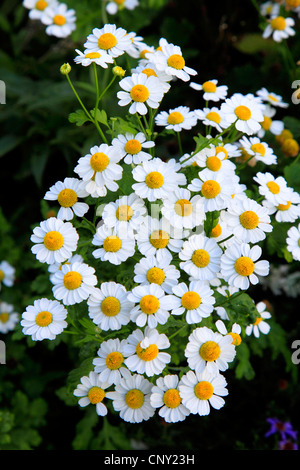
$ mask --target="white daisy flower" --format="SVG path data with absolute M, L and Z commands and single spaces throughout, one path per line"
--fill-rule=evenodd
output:
M 118 164 L 122 157 L 121 153 L 114 147 L 106 144 L 102 144 L 99 146 L 94 146 L 91 148 L 89 153 L 79 159 L 74 171 L 80 176 L 85 183 L 85 190 L 93 197 L 105 196 L 107 193 L 107 189 L 111 191 L 117 191 L 119 187 L 116 181 L 121 180 L 123 170 L 121 166 Z
M 98 227 L 96 233 L 93 237 L 92 244 L 101 247 L 91 252 L 96 259 L 100 258 L 103 261 L 108 261 L 112 264 L 119 265 L 130 257 L 134 255 L 135 251 L 135 241 L 133 236 L 133 232 L 129 229 L 125 231 L 115 230 L 114 228 L 103 225 Z
M 169 221 L 171 225 L 177 228 L 182 228 L 191 229 L 197 226 L 202 225 L 205 219 L 205 216 L 202 198 L 198 195 L 191 197 L 191 193 L 188 189 L 180 188 L 169 194 L 169 198 L 163 200 L 163 204 L 161 208 L 161 212 L 165 218 Z
M 173 258 L 170 252 L 166 252 L 165 254 L 161 256 L 159 261 L 155 255 L 143 258 L 135 265 L 134 270 L 134 282 L 143 286 L 151 284 L 156 284 L 160 286 L 167 294 L 172 294 L 172 288 L 177 285 L 180 274 L 179 270 L 177 270 L 175 266 L 170 264 Z
M 4 260 L 0 262 L 0 291 L 1 289 L 2 284 L 8 287 L 14 286 L 13 285 L 15 281 L 15 268 L 9 263 L 5 260 Z
M 210 407 L 218 410 L 224 406 L 225 402 L 222 397 L 228 395 L 228 391 L 226 388 L 227 383 L 224 377 L 220 374 L 214 375 L 210 374 L 206 371 L 199 373 L 188 370 L 187 374 L 183 375 L 179 389 L 180 394 L 182 398 L 182 403 L 189 409 L 192 414 L 198 414 L 201 416 L 207 416 L 210 412 Z
M 233 244 L 227 248 L 225 252 L 221 257 L 221 275 L 228 284 L 244 290 L 247 290 L 251 284 L 256 285 L 259 281 L 258 276 L 266 276 L 269 272 L 269 262 L 264 260 L 257 261 L 260 257 L 262 253 L 261 247 L 257 245 L 250 247 L 250 245 L 246 243 L 242 243 L 240 244 Z
M 207 174 L 211 173 L 212 174 L 219 172 L 223 174 L 228 173 L 234 173 L 236 166 L 232 161 L 228 159 L 225 152 L 218 151 L 214 145 L 210 145 L 210 146 L 198 152 L 195 156 L 195 161 L 198 166 L 207 170 L 206 173 Z M 201 173 L 199 173 L 199 177 L 201 177 Z
M 64 38 L 69 36 L 76 28 L 76 13 L 74 9 L 68 9 L 68 6 L 64 3 L 57 3 L 46 8 L 43 12 L 40 19 L 43 24 L 47 26 L 45 30 L 46 34 L 60 38 Z
M 73 305 L 79 303 L 88 298 L 93 291 L 94 287 L 97 283 L 97 279 L 94 268 L 82 262 L 74 262 L 71 264 L 64 264 L 52 277 L 53 289 L 53 295 L 57 300 L 61 300 L 64 305 Z
M 232 338 L 232 342 L 234 346 L 236 346 L 240 345 L 242 340 L 241 337 L 241 327 L 238 323 L 233 323 L 231 330 L 228 331 L 223 321 L 221 320 L 217 320 L 215 324 L 220 334 L 225 335 L 229 334 Z
M 60 219 L 53 217 L 51 217 L 41 222 L 39 226 L 34 228 L 30 239 L 34 244 L 31 249 L 32 252 L 40 262 L 50 264 L 63 262 L 71 257 L 72 253 L 77 249 L 77 245 L 79 238 L 79 236 L 76 230 L 70 222 L 64 222 Z
M 164 71 L 164 72 L 172 77 L 175 77 L 186 82 L 186 81 L 190 80 L 190 76 L 193 76 L 197 74 L 195 70 L 185 65 L 185 60 L 182 54 L 181 48 L 179 46 L 169 43 L 162 37 L 159 42 L 159 49 L 150 55 L 146 54 L 146 57 L 154 63 L 158 70 Z
M 289 188 L 287 186 L 286 180 L 282 176 L 274 177 L 271 173 L 267 172 L 266 173 L 258 172 L 253 178 L 257 183 L 259 185 L 258 189 L 260 194 L 266 198 L 269 201 L 275 205 L 282 204 L 287 204 L 289 192 Z
M 235 347 L 232 343 L 232 338 L 229 334 L 224 335 L 214 331 L 207 327 L 198 327 L 190 334 L 185 350 L 185 354 L 189 367 L 196 372 L 201 373 L 205 368 L 209 374 L 216 374 L 220 371 L 224 371 L 228 369 L 230 363 L 234 360 L 236 353 Z
M 273 40 L 277 42 L 281 42 L 282 40 L 295 35 L 295 30 L 292 28 L 295 24 L 295 20 L 290 17 L 277 16 L 273 16 L 270 20 L 269 24 L 268 24 L 263 32 L 262 38 L 268 38 L 272 35 Z
M 91 404 L 96 406 L 96 411 L 97 415 L 102 416 L 107 416 L 107 408 L 103 401 L 106 395 L 105 391 L 109 386 L 109 384 L 101 380 L 99 375 L 93 371 L 91 371 L 88 376 L 81 377 L 80 382 L 77 386 L 73 393 L 75 396 L 80 398 L 78 402 L 79 406 L 85 407 Z
M 143 200 L 138 196 L 134 192 L 132 194 L 120 197 L 118 200 L 107 204 L 105 206 L 102 213 L 102 219 L 105 225 L 111 228 L 115 227 L 119 232 L 121 228 L 126 229 L 138 231 L 139 228 L 144 219 L 144 218 L 147 213 L 147 209 Z
M 146 60 L 139 64 L 136 68 L 132 69 L 131 73 L 142 73 L 146 74 L 147 77 L 152 76 L 153 76 L 157 77 L 160 81 L 163 89 L 163 94 L 167 93 L 170 89 L 171 86 L 169 82 L 172 80 L 172 77 L 163 71 L 157 69 L 156 66 L 149 61 Z
M 52 283 L 52 278 L 55 273 L 60 270 L 64 264 L 68 264 L 69 265 L 74 263 L 75 262 L 82 262 L 84 261 L 82 256 L 80 254 L 76 254 L 72 256 L 67 260 L 61 263 L 54 263 L 49 265 L 48 267 L 48 271 L 50 274 L 49 278 Z
M 179 257 L 182 261 L 179 267 L 196 280 L 210 280 L 214 278 L 219 270 L 220 262 L 220 257 L 222 253 L 222 250 L 214 239 L 208 238 L 202 234 L 193 234 L 184 242 L 181 250 L 179 253 Z
M 288 103 L 284 102 L 282 96 L 272 92 L 270 92 L 265 88 L 264 87 L 259 90 L 256 93 L 263 101 L 268 103 L 273 106 L 282 108 L 286 108 L 289 106 Z
M 272 1 L 267 1 L 260 5 L 260 13 L 264 16 L 277 16 L 279 13 L 280 9 L 280 5 L 279 3 L 275 3 Z
M 172 159 L 167 162 L 162 161 L 160 158 L 153 158 L 152 160 L 143 162 L 142 164 L 134 168 L 132 172 L 132 176 L 137 183 L 132 184 L 132 188 L 141 198 L 146 199 L 151 202 L 155 201 L 159 199 L 168 198 L 171 192 L 175 191 L 180 186 L 186 184 L 186 177 L 184 174 L 179 172 L 180 168 L 180 164 L 175 161 L 175 159 Z
M 222 112 L 221 110 L 216 107 L 208 108 L 204 107 L 202 111 L 201 109 L 196 109 L 194 112 L 197 118 L 206 126 L 211 126 L 215 128 L 220 132 L 224 129 L 228 127 L 229 127 L 230 123 L 227 122 L 226 117 Z
M 121 106 L 126 106 L 130 103 L 129 113 L 133 114 L 137 113 L 143 115 L 147 114 L 148 111 L 147 106 L 153 109 L 157 109 L 163 97 L 163 87 L 159 79 L 152 75 L 148 76 L 142 72 L 138 74 L 134 73 L 129 77 L 124 77 L 119 83 L 119 84 L 123 91 L 118 91 L 117 96 L 119 100 L 118 104 Z
M 252 156 L 255 161 L 260 161 L 267 165 L 272 165 L 277 163 L 277 156 L 273 153 L 273 149 L 266 143 L 261 141 L 258 137 L 249 137 L 243 136 L 239 142 L 244 150 L 246 151 L 249 156 Z
M 271 318 L 271 314 L 267 311 L 266 310 L 266 304 L 262 301 L 256 304 L 256 308 L 259 314 L 259 315 L 254 324 L 248 325 L 245 330 L 245 334 L 249 336 L 253 334 L 257 339 L 261 334 L 268 334 L 270 330 L 270 325 L 264 320 L 267 320 Z
M 5 334 L 15 329 L 15 327 L 19 322 L 19 314 L 14 311 L 14 306 L 5 302 L 1 301 L 0 304 L 0 332 L 1 334 Z
M 95 288 L 87 300 L 88 310 L 88 315 L 96 325 L 104 331 L 113 330 L 118 330 L 129 323 L 130 319 L 130 313 L 135 304 L 128 300 L 128 293 L 125 287 L 121 284 L 111 281 L 109 282 L 102 282 L 99 288 Z
M 155 145 L 154 141 L 146 140 L 146 136 L 141 132 L 140 132 L 135 135 L 126 131 L 125 135 L 120 134 L 112 140 L 111 144 L 118 149 L 122 156 L 121 156 L 126 164 L 133 164 L 137 165 L 143 162 L 152 158 L 151 154 L 146 150 L 154 147 Z
M 276 113 L 276 109 L 270 105 L 266 104 L 264 109 L 263 112 L 264 120 L 260 123 L 262 128 L 258 131 L 257 135 L 260 139 L 264 137 L 265 133 L 268 131 L 272 134 L 276 136 L 281 134 L 284 128 L 284 124 L 283 121 L 272 119 L 275 115 Z
M 93 52 L 99 52 L 104 51 L 112 57 L 115 58 L 124 54 L 131 45 L 131 40 L 125 29 L 119 28 L 113 24 L 105 24 L 103 28 L 94 28 L 84 44 L 84 46 L 87 50 L 91 50 Z
M 180 283 L 173 288 L 173 293 L 176 297 L 177 303 L 176 307 L 170 312 L 174 315 L 180 315 L 186 312 L 186 321 L 188 324 L 192 324 L 201 322 L 202 318 L 206 318 L 209 317 L 214 308 L 215 299 L 213 296 L 213 290 L 201 281 L 191 281 L 189 285 L 183 282 Z
M 227 221 L 228 215 L 227 210 L 221 210 L 217 224 L 213 227 L 210 234 L 209 233 L 209 237 L 214 239 L 217 243 L 223 247 L 227 247 L 228 246 L 232 243 L 234 242 L 234 237 L 232 235 L 232 231 L 230 226 L 229 228 Z
M 170 226 L 169 222 L 164 218 L 160 220 L 148 216 L 143 224 L 141 224 L 139 232 L 135 235 L 138 249 L 144 256 L 148 257 L 156 255 L 158 261 L 160 262 L 163 256 L 172 252 L 179 253 L 183 243 L 183 239 L 187 234 L 187 232 L 181 230 L 177 230 Z
M 106 5 L 106 10 L 108 14 L 113 15 L 117 14 L 119 10 L 127 9 L 128 10 L 132 10 L 136 8 L 139 4 L 139 0 L 109 0 Z
M 50 300 L 46 298 L 41 298 L 33 302 L 33 305 L 27 306 L 25 311 L 22 315 L 22 319 L 20 323 L 23 328 L 22 332 L 26 335 L 30 335 L 33 341 L 38 341 L 46 339 L 53 340 L 68 326 L 67 322 L 65 321 L 68 313 L 64 306 L 55 300 Z
M 44 197 L 45 201 L 46 200 L 58 201 L 59 205 L 61 206 L 57 214 L 57 218 L 60 219 L 69 221 L 69 220 L 73 219 L 74 215 L 81 217 L 89 210 L 88 204 L 78 201 L 78 198 L 83 198 L 88 196 L 89 194 L 84 188 L 84 184 L 82 181 L 75 178 L 65 178 L 63 182 L 59 181 L 49 188 Z
M 155 124 L 158 126 L 164 126 L 168 130 L 172 130 L 175 132 L 179 132 L 183 130 L 189 130 L 197 124 L 197 118 L 194 112 L 190 110 L 190 108 L 186 106 L 178 106 L 178 107 L 171 109 L 167 112 L 168 111 L 161 111 L 155 118 Z
M 124 366 L 124 361 L 125 357 L 124 348 L 128 341 L 117 339 L 110 339 L 102 342 L 100 347 L 97 352 L 97 357 L 93 359 L 94 371 L 99 374 L 99 380 L 111 384 L 118 384 L 123 376 L 124 371 L 128 371 Z
M 225 297 L 228 298 L 232 295 L 238 292 L 239 292 L 240 289 L 234 286 L 229 285 L 225 286 L 221 286 L 217 287 L 216 291 Z M 229 318 L 226 310 L 227 309 L 222 306 L 215 306 L 215 308 L 214 308 L 216 312 L 222 320 L 229 320 Z
M 165 324 L 170 316 L 170 312 L 175 304 L 175 300 L 174 296 L 170 294 L 166 294 L 162 287 L 157 284 L 152 283 L 148 285 L 142 285 L 134 287 L 131 292 L 128 293 L 128 300 L 136 304 L 132 309 L 130 313 L 130 318 L 138 327 L 143 327 L 147 324 L 151 328 L 156 328 L 158 324 Z
M 226 172 L 213 172 L 208 169 L 203 169 L 199 175 L 199 178 L 194 178 L 188 186 L 188 189 L 192 192 L 201 193 L 205 212 L 226 209 L 231 199 L 233 184 L 237 183 L 239 179 L 237 175 L 232 174 L 230 179 L 230 181 Z
M 266 238 L 266 233 L 270 233 L 273 229 L 268 209 L 250 198 L 245 198 L 239 201 L 235 200 L 229 205 L 227 212 L 227 221 L 228 225 L 232 230 L 233 235 L 238 239 L 246 243 L 257 243 Z
M 290 228 L 287 232 L 287 236 L 286 240 L 287 246 L 287 250 L 291 253 L 294 260 L 299 261 L 300 261 L 300 224 L 298 224 L 298 227 L 294 226 Z
M 202 84 L 198 84 L 194 82 L 190 82 L 190 87 L 198 91 L 203 91 L 203 99 L 206 101 L 212 101 L 216 102 L 224 100 L 226 98 L 228 90 L 228 87 L 225 85 L 218 86 L 218 80 L 214 79 L 206 81 Z
M 107 397 L 113 400 L 112 402 L 114 410 L 120 412 L 120 416 L 124 421 L 132 423 L 139 423 L 143 421 L 146 421 L 154 415 L 156 409 L 151 406 L 150 401 L 151 391 L 153 384 L 141 375 L 139 374 L 135 374 L 130 377 L 124 378 L 121 379 L 120 383 L 115 386 L 115 391 L 107 392 Z
M 128 336 L 127 343 L 124 348 L 124 351 L 127 356 L 124 362 L 130 371 L 140 374 L 145 374 L 149 377 L 161 374 L 166 365 L 170 362 L 171 358 L 170 354 L 160 351 L 170 347 L 170 342 L 165 334 L 161 334 L 154 328 L 150 328 L 147 326 L 144 331 L 138 329 Z
M 129 47 L 126 49 L 126 53 L 131 57 L 138 59 L 140 56 L 140 51 L 139 46 L 142 42 L 143 44 L 144 39 L 142 36 L 138 36 L 137 33 L 132 31 L 132 32 L 127 33 L 131 43 Z
M 224 116 L 228 123 L 228 125 L 235 123 L 235 128 L 241 132 L 245 133 L 249 135 L 256 133 L 260 130 L 262 124 L 260 124 L 263 120 L 263 116 L 261 108 L 256 102 L 255 100 L 243 95 L 239 93 L 235 93 L 231 98 L 227 98 L 221 106 L 221 112 Z
M 46 8 L 51 7 L 57 6 L 58 5 L 58 1 L 54 0 L 24 0 L 23 2 L 23 6 L 28 9 L 30 10 L 28 15 L 30 19 L 35 20 L 40 20 L 42 15 Z
M 156 385 L 152 389 L 150 399 L 151 405 L 155 408 L 159 408 L 158 414 L 168 423 L 173 423 L 183 421 L 191 412 L 182 404 L 182 400 L 178 389 L 180 382 L 178 376 L 169 374 L 163 377 L 159 377 L 156 381 Z
M 112 56 L 108 54 L 104 51 L 93 51 L 89 49 L 87 49 L 83 52 L 77 49 L 75 49 L 78 55 L 74 58 L 74 62 L 77 64 L 81 64 L 83 66 L 89 66 L 93 63 L 102 67 L 103 68 L 108 68 L 108 64 L 110 64 L 114 63 L 114 60 Z
M 262 203 L 267 209 L 270 215 L 275 213 L 275 220 L 278 222 L 289 222 L 294 223 L 300 216 L 300 195 L 291 188 L 289 188 L 288 195 L 288 199 L 286 204 L 281 204 L 275 205 L 266 199 Z
M 233 158 L 238 157 L 241 155 L 241 151 L 238 146 L 237 143 L 225 143 L 222 138 L 221 136 L 220 138 L 218 138 L 219 143 L 215 146 L 216 154 L 217 156 L 219 152 L 220 153 L 224 153 L 225 154 L 225 158 Z

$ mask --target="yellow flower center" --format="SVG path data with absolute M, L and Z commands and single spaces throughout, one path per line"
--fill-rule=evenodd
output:
M 120 238 L 114 235 L 106 237 L 106 238 L 103 243 L 103 247 L 106 252 L 116 252 L 120 250 L 122 245 L 122 242 Z
M 165 405 L 169 408 L 176 408 L 180 405 L 181 401 L 181 398 L 178 390 L 176 389 L 170 389 L 166 391 L 163 396 L 163 401 Z
M 149 188 L 154 189 L 160 188 L 163 185 L 164 181 L 164 177 L 158 172 L 155 171 L 151 172 L 146 176 L 145 181 L 146 184 Z
M 280 204 L 277 206 L 277 210 L 284 211 L 288 210 L 289 209 L 291 205 L 291 201 L 287 201 L 287 204 Z
M 259 218 L 255 212 L 253 211 L 245 211 L 240 215 L 239 219 L 242 226 L 247 229 L 251 229 L 249 230 L 256 228 L 259 222 Z
M 251 117 L 251 112 L 249 108 L 245 106 L 241 105 L 239 106 L 237 106 L 236 110 L 235 108 L 235 113 L 238 118 L 245 121 L 250 119 Z
M 52 321 L 52 314 L 48 311 L 42 311 L 38 313 L 35 320 L 37 325 L 40 327 L 47 327 Z
M 107 50 L 112 48 L 117 44 L 117 40 L 115 36 L 111 33 L 105 33 L 101 35 L 98 40 L 98 44 L 99 48 L 103 50 Z
M 213 387 L 210 382 L 206 381 L 202 381 L 198 383 L 197 383 L 195 387 L 194 388 L 194 392 L 197 398 L 201 400 L 208 400 L 213 394 Z
M 62 235 L 57 231 L 49 231 L 45 236 L 43 240 L 45 246 L 48 250 L 53 251 L 59 250 L 63 245 L 64 241 L 64 239 Z
M 157 75 L 155 71 L 153 69 L 149 68 L 144 68 L 146 69 L 143 69 L 142 73 L 146 74 L 147 76 L 148 77 L 153 76 L 157 77 Z
M 142 150 L 142 146 L 140 142 L 139 141 L 135 139 L 132 139 L 127 141 L 124 148 L 126 152 L 132 155 L 134 155 L 138 153 Z
M 167 120 L 168 124 L 174 125 L 182 123 L 184 121 L 184 117 L 183 116 L 180 112 L 175 111 L 170 113 Z
M 66 18 L 64 16 L 60 15 L 55 15 L 53 19 L 53 23 L 59 26 L 62 26 L 66 24 Z
M 82 282 L 82 278 L 81 274 L 75 271 L 69 271 L 64 275 L 63 282 L 65 287 L 69 290 L 73 290 L 79 288 Z
M 121 308 L 121 307 L 120 303 L 118 299 L 112 296 L 107 296 L 101 303 L 101 310 L 103 314 L 109 317 L 111 317 L 116 316 L 119 312 Z
M 285 1 L 286 5 L 287 6 L 293 9 L 298 7 L 299 5 L 300 7 L 300 0 L 287 0 Z
M 98 52 L 90 52 L 86 54 L 85 53 L 85 58 L 94 59 L 100 58 L 101 56 L 102 55 Z
M 201 357 L 204 361 L 211 362 L 215 361 L 220 356 L 221 350 L 219 345 L 214 341 L 207 341 L 201 345 L 199 353 Z
M 141 84 L 138 84 L 133 86 L 130 92 L 130 95 L 133 101 L 138 102 L 145 102 L 149 97 L 149 91 L 147 87 Z
M 176 214 L 183 217 L 188 216 L 192 213 L 193 209 L 191 202 L 185 199 L 179 199 L 181 200 L 177 200 L 174 207 Z
M 183 57 L 181 55 L 177 54 L 172 54 L 167 60 L 167 62 L 168 66 L 169 66 L 178 70 L 179 70 L 183 69 L 185 65 L 185 61 Z
M 58 195 L 58 203 L 63 207 L 70 207 L 74 205 L 77 201 L 77 195 L 75 191 L 71 189 L 63 189 Z
M 259 153 L 262 156 L 266 155 L 265 154 L 265 150 L 266 152 L 264 145 L 260 143 L 256 143 L 251 146 L 251 151 L 252 149 L 255 153 Z
M 146 57 L 145 55 L 150 52 L 149 50 L 145 49 L 141 51 L 140 54 L 140 58 L 145 59 Z
M 160 268 L 154 267 L 149 269 L 146 276 L 149 283 L 154 283 L 160 285 L 164 282 L 165 278 L 165 274 L 163 270 Z
M 284 30 L 286 26 L 286 22 L 284 17 L 280 16 L 278 16 L 278 17 L 271 20 L 271 26 L 274 30 L 278 30 L 280 31 Z
M 161 249 L 166 247 L 168 244 L 169 240 L 169 236 L 165 231 L 161 230 L 156 230 L 152 232 L 149 238 L 150 243 L 157 249 Z
M 104 390 L 99 387 L 95 386 L 94 386 L 90 388 L 88 392 L 88 397 L 90 401 L 92 404 L 96 404 L 102 402 L 105 396 L 105 394 Z
M 156 358 L 159 352 L 158 347 L 157 348 L 156 344 L 151 344 L 146 348 L 142 348 L 139 343 L 136 347 L 136 352 L 139 358 L 145 361 L 151 361 Z
M 188 291 L 183 295 L 181 299 L 181 303 L 184 308 L 188 310 L 191 310 L 195 309 L 199 307 L 201 303 L 201 298 L 197 292 L 192 291 Z
M 267 186 L 271 193 L 272 192 L 274 194 L 278 194 L 280 191 L 280 187 L 276 182 L 272 181 L 271 181 L 267 183 Z
M 1 323 L 5 323 L 7 322 L 9 318 L 9 314 L 7 313 L 1 313 L 0 316 L 0 321 Z
M 232 336 L 233 340 L 232 338 L 232 345 L 233 343 L 235 347 L 236 346 L 240 345 L 242 340 L 241 341 L 241 337 L 238 333 L 230 332 L 229 335 Z
M 194 251 L 192 257 L 192 261 L 198 268 L 202 268 L 206 267 L 209 263 L 210 259 L 209 253 L 205 250 L 203 249 L 199 249 Z
M 262 128 L 267 131 L 268 130 L 270 129 L 272 123 L 272 119 L 269 117 L 265 116 L 263 121 L 261 123 Z
M 216 197 L 221 191 L 221 187 L 219 183 L 216 181 L 212 180 L 208 180 L 204 182 L 201 188 L 202 195 L 207 199 L 212 199 Z
M 133 211 L 131 207 L 127 205 L 122 205 L 120 206 L 119 206 L 116 212 L 116 216 L 119 221 L 128 221 L 132 218 L 133 214 Z
M 150 295 L 144 295 L 140 301 L 140 307 L 142 311 L 148 315 L 154 314 L 159 308 L 159 301 L 156 296 Z
M 119 5 L 124 5 L 122 4 L 126 1 L 124 0 L 114 0 L 115 3 Z
M 224 159 L 227 159 L 228 157 L 228 153 L 226 149 L 224 148 L 226 147 L 218 146 L 217 146 L 215 150 L 216 150 L 216 155 L 221 152 L 223 152 L 225 155 Z
M 114 351 L 114 352 L 109 353 L 106 358 L 106 365 L 108 369 L 112 370 L 116 370 L 120 368 L 122 364 L 124 359 L 123 355 L 119 352 L 118 351 Z
M 206 115 L 206 119 L 207 119 L 216 123 L 219 124 L 221 120 L 221 118 L 219 114 L 216 112 L 212 111 L 210 112 Z
M 109 157 L 105 154 L 101 152 L 97 152 L 91 156 L 90 163 L 91 168 L 96 172 L 101 172 L 105 170 L 109 164 Z
M 211 170 L 212 171 L 219 171 L 221 167 L 221 160 L 216 156 L 212 156 L 207 158 L 206 163 L 207 168 Z
M 214 238 L 216 238 L 220 236 L 222 232 L 222 229 L 220 225 L 221 224 L 217 224 L 211 231 L 211 232 L 210 236 Z
M 293 157 L 297 156 L 299 152 L 299 145 L 297 141 L 295 139 L 289 138 L 290 139 L 285 139 L 283 143 L 282 144 L 282 150 L 285 155 Z
M 202 86 L 203 91 L 208 93 L 212 93 L 216 92 L 217 88 L 215 84 L 211 81 L 207 81 L 203 83 Z
M 142 391 L 137 389 L 131 389 L 126 393 L 125 400 L 126 403 L 129 408 L 136 409 L 141 408 L 144 402 L 144 395 Z
M 257 325 L 262 321 L 262 317 L 258 317 L 254 323 L 253 324 L 253 325 Z
M 237 273 L 242 276 L 248 276 L 252 274 L 254 270 L 254 266 L 255 268 L 253 261 L 248 257 L 242 256 L 235 261 L 235 265 L 234 266 Z
M 0 270 L 0 282 L 4 279 L 5 275 L 3 271 L 4 270 Z
M 40 11 L 43 11 L 48 5 L 48 3 L 44 0 L 38 0 L 36 3 L 35 8 Z

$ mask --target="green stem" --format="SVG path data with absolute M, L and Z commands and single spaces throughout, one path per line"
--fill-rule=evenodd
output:
M 106 87 L 102 92 L 99 97 L 99 101 L 101 100 L 104 95 L 113 83 L 116 78 L 116 75 L 114 75 L 112 79 Z
M 93 119 L 91 115 L 84 105 L 77 92 L 68 74 L 66 76 L 71 88 L 82 108 L 89 120 L 93 122 Z
M 188 326 L 188 324 L 184 324 L 183 326 L 176 331 L 173 335 L 169 336 L 169 340 L 176 336 L 178 333 Z
M 183 154 L 183 152 L 181 140 L 180 132 L 177 132 L 177 138 L 178 142 L 179 150 L 181 157 Z

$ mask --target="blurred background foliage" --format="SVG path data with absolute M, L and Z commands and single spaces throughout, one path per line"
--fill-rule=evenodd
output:
M 73 93 L 60 71 L 61 64 L 68 62 L 72 65 L 71 78 L 85 103 L 92 109 L 94 105 L 93 80 L 90 70 L 74 65 L 75 49 L 83 50 L 84 40 L 94 27 L 102 27 L 107 21 L 143 37 L 148 45 L 157 45 L 160 37 L 181 46 L 189 66 L 199 71 L 195 80 L 199 83 L 214 78 L 229 86 L 229 92 L 254 93 L 263 86 L 280 95 L 291 104 L 292 80 L 299 78 L 299 70 L 285 69 L 285 51 L 271 40 L 263 40 L 261 36 L 261 19 L 253 1 L 226 0 L 217 4 L 202 0 L 181 1 L 177 0 L 140 0 L 140 6 L 131 12 L 124 10 L 115 16 L 107 15 L 100 0 L 69 0 L 65 3 L 77 12 L 77 28 L 72 37 L 60 40 L 46 35 L 43 25 L 38 21 L 31 21 L 20 0 L 2 0 L 0 7 L 1 50 L 0 55 L 0 79 L 6 83 L 6 105 L 0 105 L 0 184 L 1 190 L 0 213 L 0 260 L 5 259 L 16 268 L 16 282 L 13 288 L 1 288 L 1 299 L 13 304 L 19 313 L 36 298 L 46 295 L 51 289 L 46 269 L 31 255 L 30 238 L 33 226 L 48 216 L 51 209 L 43 199 L 46 190 L 57 181 L 74 175 L 73 169 L 79 157 L 99 140 L 92 125 L 77 126 L 67 117 L 78 109 Z M 272 334 L 258 341 L 249 339 L 248 347 L 241 346 L 238 357 L 238 367 L 228 371 L 229 395 L 224 409 L 205 418 L 190 417 L 183 423 L 168 425 L 157 418 L 138 426 L 128 426 L 112 415 L 99 420 L 93 408 L 82 411 L 71 393 L 97 352 L 97 344 L 90 340 L 76 347 L 67 335 L 45 344 L 35 344 L 22 336 L 20 328 L 6 336 L 7 365 L 0 365 L 0 449 L 127 449 L 148 447 L 152 449 L 176 449 L 179 442 L 182 449 L 272 449 L 276 443 L 263 437 L 267 429 L 265 418 L 276 415 L 280 419 L 290 419 L 300 430 L 297 403 L 299 388 L 297 383 L 298 369 L 291 362 L 291 341 L 299 336 L 299 328 L 297 300 L 284 296 L 277 297 L 257 286 L 250 294 L 258 301 L 266 297 L 273 307 Z M 164 102 L 165 110 L 183 104 L 195 109 L 204 105 L 202 99 L 185 84 L 179 84 Z M 299 107 L 291 105 L 285 118 L 296 138 L 300 138 Z M 117 80 L 103 105 L 111 116 L 121 115 L 122 110 L 116 106 Z M 284 176 L 295 190 L 300 191 L 300 169 L 297 163 Z M 268 250 L 275 263 L 282 247 L 282 234 L 278 233 Z M 296 62 L 300 58 L 300 42 L 299 33 L 288 42 Z M 178 154 L 177 140 L 173 140 L 163 148 L 166 157 Z M 104 88 L 109 76 L 103 70 L 100 85 Z M 184 135 L 183 145 L 188 145 L 192 137 Z M 126 69 L 136 61 L 124 63 L 119 63 Z M 280 255 L 285 262 L 286 252 Z

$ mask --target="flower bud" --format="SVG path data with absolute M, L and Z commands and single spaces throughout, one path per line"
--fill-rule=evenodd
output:
M 60 72 L 64 75 L 68 75 L 70 73 L 71 69 L 71 67 L 69 63 L 67 63 L 63 64 L 60 68 Z

